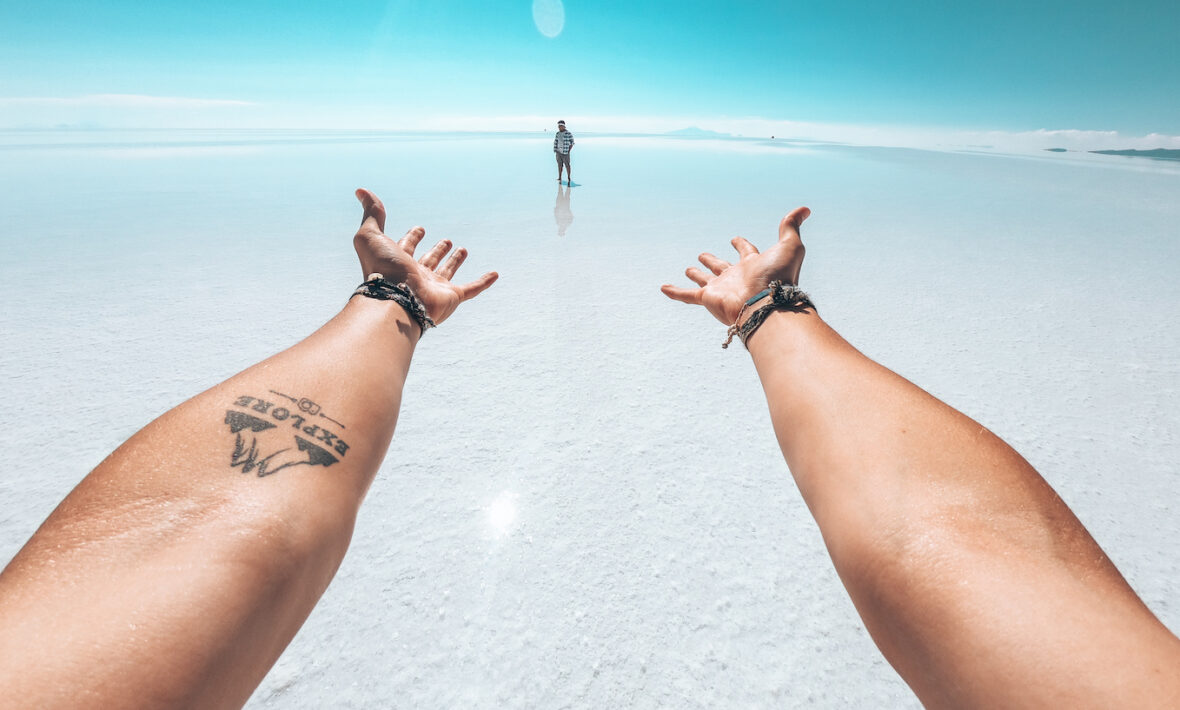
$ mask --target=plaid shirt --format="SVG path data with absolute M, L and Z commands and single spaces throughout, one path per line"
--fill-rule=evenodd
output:
M 554 153 L 569 154 L 574 144 L 574 136 L 567 130 L 556 133 L 553 144 Z

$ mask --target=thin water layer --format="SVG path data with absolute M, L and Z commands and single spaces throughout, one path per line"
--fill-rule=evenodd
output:
M 571 188 L 557 186 L 549 135 L 437 135 L 339 133 L 96 133 L 0 140 L 0 300 L 0 375 L 6 400 L 0 444 L 19 455 L 0 480 L 0 559 L 8 560 L 72 486 L 126 437 L 171 406 L 305 336 L 339 308 L 362 277 L 350 245 L 360 214 L 351 190 L 365 185 L 386 200 L 391 234 L 418 224 L 471 250 L 467 276 L 498 269 L 502 280 L 422 340 L 406 389 L 398 432 L 360 516 L 352 548 L 328 593 L 251 701 L 251 707 L 917 707 L 917 702 L 876 651 L 840 585 L 775 443 L 757 379 L 744 351 L 719 348 L 725 329 L 702 311 L 663 298 L 660 283 L 688 283 L 682 273 L 702 250 L 725 255 L 734 234 L 767 245 L 782 214 L 803 203 L 811 207 L 803 281 L 825 318 L 855 345 L 1012 442 L 1064 497 L 1148 604 L 1172 630 L 1180 630 L 1171 592 L 1180 584 L 1179 445 L 1177 287 L 1180 175 L 1166 166 L 1115 156 L 1005 156 L 782 142 L 578 136 Z

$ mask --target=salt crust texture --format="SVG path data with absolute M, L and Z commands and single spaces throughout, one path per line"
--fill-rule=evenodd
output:
M 190 146 L 160 142 L 128 147 L 125 135 L 92 147 L 5 149 L 0 210 L 2 330 L 0 373 L 7 404 L 0 444 L 17 455 L 0 482 L 0 561 L 9 559 L 73 484 L 125 438 L 167 408 L 304 336 L 337 310 L 360 277 L 349 247 L 359 213 L 349 194 L 360 184 L 386 198 L 391 234 L 416 223 L 472 249 L 466 276 L 498 268 L 502 281 L 423 340 L 414 363 L 394 444 L 360 515 L 353 546 L 326 596 L 251 700 L 248 708 L 918 707 L 917 701 L 876 651 L 840 584 L 776 446 L 757 379 L 743 350 L 720 350 L 724 328 L 701 311 L 662 298 L 660 282 L 687 283 L 681 273 L 703 249 L 725 254 L 735 233 L 767 244 L 781 214 L 801 203 L 813 207 L 803 281 L 827 319 L 858 347 L 994 430 L 1024 454 L 1065 498 L 1161 620 L 1179 631 L 1180 542 L 1176 330 L 1180 175 L 1155 166 L 893 150 L 697 142 L 579 138 L 566 235 L 560 238 L 548 137 L 429 140 L 280 135 L 281 141 Z

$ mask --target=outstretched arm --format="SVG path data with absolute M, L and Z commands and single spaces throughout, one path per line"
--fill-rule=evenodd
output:
M 747 342 L 766 394 L 775 431 L 789 467 L 821 531 L 835 567 L 877 645 L 927 707 L 1180 707 L 1180 642 L 1150 612 L 1062 500 L 1020 455 L 988 430 L 857 351 L 822 321 L 814 310 L 773 312 Z M 800 207 L 781 221 L 778 241 L 763 254 L 741 237 L 732 241 L 741 258 L 732 265 L 708 253 L 699 258 L 711 273 L 692 267 L 686 273 L 700 288 L 662 287 L 669 298 L 705 306 L 722 324 L 734 323 L 744 302 L 774 279 L 797 285 L 804 252 L 798 229 L 810 211 Z
M 303 341 L 165 413 L 116 450 L 71 492 L 0 575 L 0 688 L 29 707 L 236 707 L 242 705 L 307 617 L 332 578 L 348 547 L 357 510 L 386 452 L 394 430 L 407 371 L 420 332 L 417 324 L 398 303 L 356 296 L 336 317 Z M 464 287 L 449 282 L 467 254 L 444 239 L 417 262 L 412 256 L 425 231 L 417 226 L 396 242 L 384 235 L 385 210 L 375 196 L 362 189 L 363 221 L 354 241 L 364 276 L 379 271 L 390 281 L 408 283 L 435 322 L 444 321 L 461 301 L 474 297 L 497 278 L 493 272 Z

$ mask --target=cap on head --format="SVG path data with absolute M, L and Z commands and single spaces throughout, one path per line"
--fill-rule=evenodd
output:
M 559 126 L 565 126 L 566 124 L 564 120 L 559 120 L 558 123 Z

